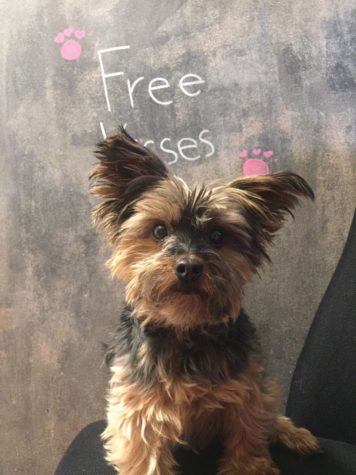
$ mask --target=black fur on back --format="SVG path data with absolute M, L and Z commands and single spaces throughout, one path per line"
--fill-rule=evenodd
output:
M 178 338 L 174 330 L 166 327 L 159 327 L 152 325 L 141 327 L 132 310 L 127 306 L 122 313 L 116 331 L 110 344 L 106 346 L 106 361 L 108 365 L 115 363 L 116 357 L 127 356 L 133 380 L 146 387 L 150 387 L 158 382 L 159 378 L 157 367 L 158 361 L 163 362 L 167 376 L 173 379 L 184 375 L 194 381 L 209 381 L 213 383 L 219 383 L 231 378 L 238 379 L 252 357 L 257 357 L 261 354 L 259 341 L 254 327 L 246 313 L 242 310 L 236 321 L 226 324 L 222 323 L 188 331 L 183 340 Z M 145 365 L 139 365 L 139 349 L 145 343 L 149 349 L 149 357 L 145 359 Z

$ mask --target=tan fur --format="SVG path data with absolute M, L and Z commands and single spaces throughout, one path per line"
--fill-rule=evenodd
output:
M 161 182 L 159 186 L 145 193 L 135 205 L 135 214 L 122 224 L 121 231 L 114 248 L 114 252 L 107 264 L 113 276 L 122 279 L 126 284 L 126 301 L 135 307 L 136 315 L 144 322 L 153 321 L 173 326 L 182 330 L 203 324 L 216 323 L 216 312 L 221 322 L 233 318 L 239 313 L 243 285 L 251 278 L 252 270 L 244 255 L 228 249 L 221 249 L 221 256 L 226 264 L 228 274 L 221 286 L 217 287 L 219 274 L 206 271 L 200 286 L 201 295 L 184 295 L 172 292 L 172 288 L 176 282 L 174 271 L 174 263 L 177 258 L 164 257 L 165 249 L 171 244 L 168 238 L 163 246 L 152 239 L 151 232 L 153 226 L 161 222 L 166 224 L 169 230 L 181 219 L 183 210 L 188 200 L 187 188 L 183 181 L 172 177 L 172 179 Z M 201 224 L 214 220 L 215 226 L 219 225 L 228 229 L 245 222 L 242 214 L 237 211 L 226 212 L 223 196 L 220 202 L 211 202 L 213 190 L 197 187 L 190 198 L 192 205 L 203 210 L 196 220 Z M 230 303 L 229 313 L 223 314 L 224 303 L 221 299 L 228 298 Z M 225 293 L 220 292 L 223 284 Z M 181 315 L 177 322 L 177 314 Z M 212 309 L 211 301 L 215 302 Z
M 238 318 L 245 284 L 261 264 L 268 259 L 267 247 L 283 222 L 302 196 L 313 198 L 313 191 L 300 176 L 288 172 L 267 176 L 237 178 L 189 188 L 184 181 L 171 175 L 161 160 L 151 151 L 140 145 L 123 130 L 98 145 L 97 157 L 100 161 L 91 174 L 93 193 L 103 201 L 94 209 L 93 218 L 113 248 L 113 253 L 107 264 L 113 276 L 122 279 L 126 286 L 126 302 L 134 309 L 131 318 L 135 318 L 142 329 L 147 325 L 173 330 L 179 342 L 187 338 L 190 330 L 214 331 L 217 324 L 224 325 Z M 107 427 L 103 435 L 107 460 L 123 475 L 172 475 L 176 472 L 172 448 L 175 444 L 189 444 L 195 447 L 205 447 L 216 435 L 223 441 L 225 452 L 219 467 L 219 475 L 278 475 L 268 450 L 269 442 L 279 441 L 298 453 L 307 454 L 318 450 L 317 441 L 307 430 L 295 427 L 291 421 L 277 414 L 278 391 L 266 378 L 260 358 L 252 349 L 240 373 L 233 375 L 224 356 L 218 369 L 220 379 L 210 380 L 205 371 L 204 377 L 194 378 L 184 369 L 177 374 L 173 362 L 179 359 L 179 349 L 169 347 L 164 357 L 154 358 L 146 339 L 142 338 L 134 367 L 127 356 L 115 357 L 111 367 L 112 375 L 108 397 Z M 205 270 L 188 292 L 180 284 L 175 269 L 184 251 L 184 258 L 200 260 Z M 179 226 L 188 226 L 195 238 L 183 236 L 183 252 L 179 246 Z M 217 229 L 224 235 L 224 245 L 214 247 L 210 233 Z M 154 239 L 153 228 L 163 224 L 168 234 L 161 240 Z M 203 234 L 205 243 L 198 251 L 191 247 L 193 239 L 199 240 Z
M 315 437 L 307 429 L 296 427 L 289 418 L 279 415 L 277 419 L 276 429 L 273 440 L 281 443 L 291 450 L 300 454 L 307 455 L 319 451 L 318 443 Z
M 174 459 L 170 450 L 174 444 L 192 444 L 194 448 L 204 447 L 217 435 L 224 441 L 225 454 L 220 463 L 219 475 L 276 475 L 280 472 L 274 467 L 268 449 L 268 443 L 277 440 L 298 453 L 305 454 L 318 450 L 316 439 L 305 429 L 297 429 L 289 419 L 277 415 L 278 391 L 275 385 L 265 382 L 263 369 L 258 362 L 252 362 L 238 381 L 230 380 L 220 384 L 212 384 L 207 381 L 195 383 L 187 378 L 172 380 L 166 379 L 164 366 L 162 370 L 161 383 L 143 391 L 137 384 L 129 383 L 130 379 L 125 360 L 117 360 L 113 366 L 108 401 L 108 424 L 103 436 L 107 453 L 107 460 L 123 475 L 174 475 Z

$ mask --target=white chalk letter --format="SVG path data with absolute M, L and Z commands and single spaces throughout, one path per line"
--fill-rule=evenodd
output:
M 212 156 L 215 152 L 215 148 L 212 142 L 203 138 L 203 133 L 204 135 L 207 131 L 209 134 L 209 130 L 207 129 L 205 129 L 201 131 L 199 135 L 199 138 L 201 142 L 206 144 L 211 147 L 211 152 L 206 155 L 206 157 L 208 157 Z
M 138 77 L 131 86 L 129 78 L 127 81 L 127 84 L 129 95 L 131 107 L 134 108 L 133 95 L 134 94 L 132 94 L 136 85 L 137 84 L 145 78 L 143 77 Z
M 177 162 L 178 160 L 178 154 L 174 151 L 170 149 L 164 147 L 164 143 L 167 141 L 171 141 L 171 139 L 169 138 L 165 138 L 160 142 L 160 146 L 161 150 L 169 154 L 173 155 L 174 158 L 166 164 L 169 165 L 171 165 Z
M 120 71 L 121 72 L 117 72 L 109 73 L 110 74 L 105 73 L 102 56 L 103 54 L 121 50 L 129 49 L 131 47 L 128 45 L 124 45 L 126 46 L 121 46 L 110 48 L 98 50 L 99 60 L 102 79 L 103 80 L 104 92 L 106 100 L 108 111 L 111 112 L 111 106 L 108 95 L 106 79 L 110 77 L 114 77 L 123 75 L 124 73 Z
M 100 126 L 103 137 L 105 140 L 107 137 L 107 135 L 104 127 L 103 122 L 100 122 Z
M 199 95 L 201 91 L 201 89 L 199 89 L 193 92 L 189 92 L 186 88 L 186 86 L 192 86 L 198 84 L 204 84 L 205 82 L 201 77 L 195 74 L 193 74 L 189 73 L 181 77 L 180 81 L 179 82 L 179 86 L 183 93 L 187 94 L 186 95 L 191 97 Z M 195 81 L 194 79 L 189 81 L 190 80 L 186 81 L 184 80 L 189 78 L 195 78 Z
M 170 87 L 170 85 L 166 78 L 157 77 L 157 78 L 152 79 L 149 84 L 148 89 L 149 94 L 152 99 L 152 100 L 161 105 L 168 105 L 172 103 L 173 102 L 172 100 L 166 101 L 162 101 L 158 99 L 153 95 L 152 90 L 164 89 Z M 153 84 L 156 82 L 161 82 L 161 84 L 154 86 Z
M 193 161 L 199 159 L 201 155 L 197 155 L 193 157 L 189 157 L 183 153 L 183 150 L 194 148 L 198 149 L 198 145 L 197 141 L 191 138 L 183 138 L 178 142 L 177 146 L 179 151 L 183 158 L 189 161 Z M 188 142 L 188 144 L 186 145 L 182 145 L 184 141 Z
M 154 141 L 152 140 L 148 140 L 142 145 L 145 147 L 146 147 L 150 144 L 153 144 L 154 146 Z

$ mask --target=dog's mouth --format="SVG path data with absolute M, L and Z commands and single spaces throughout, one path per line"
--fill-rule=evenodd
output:
M 191 295 L 197 295 L 203 298 L 203 297 L 207 298 L 207 296 L 206 292 L 195 284 L 189 283 L 191 284 L 177 283 L 171 289 L 172 291 L 180 294 Z

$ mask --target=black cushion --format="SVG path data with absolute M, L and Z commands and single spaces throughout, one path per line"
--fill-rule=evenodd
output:
M 349 444 L 330 440 L 320 439 L 320 443 L 324 453 L 305 457 L 296 455 L 280 445 L 274 445 L 271 449 L 274 461 L 281 470 L 281 475 L 356 475 L 356 447 Z M 68 448 L 54 475 L 115 475 L 114 469 L 108 466 L 104 460 L 102 444 L 100 438 L 100 434 L 104 429 L 105 421 L 97 421 L 84 428 L 76 437 Z M 182 469 L 182 475 L 217 475 L 217 462 L 222 453 L 222 447 L 216 442 L 198 454 L 186 448 L 179 447 L 175 452 L 176 459 Z
M 305 457 L 298 456 L 280 445 L 274 445 L 271 449 L 273 458 L 283 475 L 356 475 L 356 446 L 350 444 L 356 444 L 355 416 L 356 412 L 356 239 L 356 215 L 355 215 L 344 251 L 336 270 L 315 317 L 294 374 L 287 406 L 287 413 L 298 425 L 307 427 L 318 436 L 323 453 Z M 81 431 L 70 445 L 56 470 L 55 475 L 114 475 L 115 471 L 107 465 L 104 459 L 100 433 L 104 430 L 105 424 L 103 420 L 91 424 Z M 176 459 L 182 468 L 182 475 L 217 475 L 217 462 L 222 453 L 221 447 L 217 442 L 198 454 L 186 448 L 179 447 L 175 452 Z
M 317 436 L 356 444 L 356 214 L 355 214 L 344 250 L 333 276 L 316 314 L 294 373 L 287 405 L 287 415 L 293 419 L 297 424 L 308 428 Z

